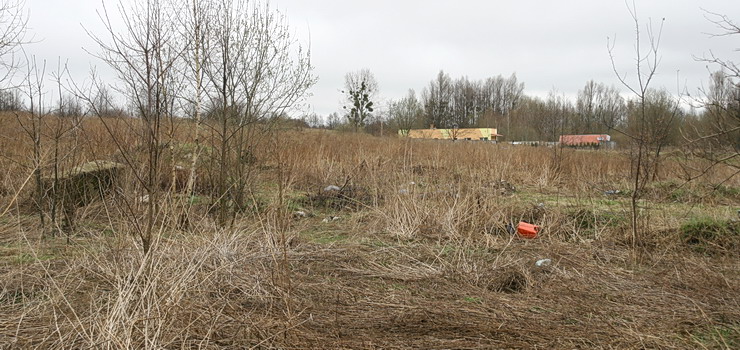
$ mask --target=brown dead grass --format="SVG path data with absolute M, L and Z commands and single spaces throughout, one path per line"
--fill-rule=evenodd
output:
M 418 243 L 377 245 L 346 242 L 327 246 L 298 239 L 288 254 L 290 283 L 281 277 L 280 258 L 259 247 L 257 233 L 241 232 L 233 234 L 202 235 L 160 243 L 156 256 L 143 260 L 136 251 L 100 241 L 102 254 L 86 252 L 55 259 L 8 266 L 4 269 L 3 302 L 2 342 L 12 348 L 78 348 L 90 346 L 110 348 L 187 347 L 224 348 L 534 348 L 694 348 L 701 345 L 691 337 L 719 325 L 735 326 L 740 314 L 737 303 L 740 284 L 737 259 L 715 261 L 683 252 L 660 255 L 633 266 L 628 251 L 616 246 L 496 240 L 490 249 L 471 246 L 438 246 Z M 537 268 L 533 262 L 546 256 L 554 261 L 551 266 Z M 737 341 L 736 333 L 724 342 Z
M 68 246 L 61 237 L 41 240 L 35 217 L 16 203 L 0 222 L 0 348 L 147 348 L 262 349 L 523 348 L 734 348 L 740 341 L 740 253 L 701 255 L 685 246 L 676 230 L 691 216 L 706 215 L 725 220 L 736 214 L 732 195 L 706 190 L 729 177 L 731 170 L 721 168 L 681 188 L 698 195 L 684 202 L 660 186 L 642 205 L 650 209 L 643 220 L 650 235 L 636 256 L 626 243 L 626 197 L 604 195 L 604 190 L 627 190 L 628 159 L 621 153 L 566 150 L 558 168 L 551 149 L 472 143 L 414 142 L 326 132 L 284 131 L 256 151 L 258 171 L 254 180 L 255 210 L 243 214 L 231 229 L 216 228 L 206 204 L 196 204 L 188 231 L 179 230 L 172 218 L 178 216 L 177 193 L 162 205 L 154 254 L 143 256 L 131 233 L 131 215 L 124 215 L 119 197 L 85 207 L 80 216 L 80 228 Z M 19 193 L 20 204 L 30 196 L 19 189 L 28 173 L 23 167 L 28 145 L 5 134 L 0 181 L 8 190 L 0 195 L 0 211 Z M 89 136 L 81 159 L 109 159 L 117 152 L 93 119 L 85 127 Z M 544 226 L 538 240 L 522 240 L 507 234 L 507 224 L 527 220 Z M 678 160 L 667 160 L 662 167 L 659 181 L 680 183 L 686 167 Z M 343 188 L 331 196 L 321 191 L 330 184 Z M 536 267 L 535 261 L 546 258 L 553 260 L 550 266 Z M 729 188 L 740 186 L 740 179 L 732 178 L 723 184 Z M 308 213 L 307 217 L 291 215 L 297 209 Z M 179 142 L 189 142 L 183 131 Z M 341 218 L 323 222 L 328 215 Z

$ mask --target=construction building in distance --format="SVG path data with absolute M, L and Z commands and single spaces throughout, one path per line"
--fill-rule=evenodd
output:
M 604 134 L 593 134 L 589 135 L 561 135 L 559 141 L 559 142 L 562 147 L 580 147 L 603 148 L 608 148 L 610 149 L 615 147 L 615 143 L 611 141 L 610 135 Z
M 497 133 L 497 129 L 493 128 L 469 128 L 447 129 L 440 129 L 432 128 L 430 129 L 423 129 L 401 130 L 398 131 L 399 136 L 412 138 L 413 139 L 427 139 L 450 140 L 488 141 L 496 142 L 498 137 L 503 136 Z

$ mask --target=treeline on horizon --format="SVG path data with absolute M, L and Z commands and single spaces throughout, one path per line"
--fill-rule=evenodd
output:
M 479 80 L 462 77 L 455 79 L 441 70 L 418 95 L 412 88 L 403 98 L 390 101 L 363 121 L 361 130 L 374 135 L 395 135 L 398 130 L 429 128 L 496 128 L 506 141 L 557 141 L 561 134 L 611 134 L 615 139 L 627 141 L 625 136 L 638 127 L 633 118 L 640 105 L 630 98 L 625 98 L 618 88 L 590 80 L 579 90 L 575 101 L 562 94 L 551 92 L 545 98 L 524 94 L 525 85 L 514 73 L 507 77 L 501 75 Z M 668 145 L 680 145 L 685 139 L 692 139 L 713 128 L 723 113 L 728 113 L 740 100 L 740 87 L 720 71 L 711 74 L 706 96 L 702 100 L 676 96 L 664 89 L 649 89 L 646 107 L 650 112 L 649 123 L 663 130 L 662 135 Z M 325 116 L 310 114 L 291 119 L 286 113 L 275 116 L 292 126 L 351 131 L 352 127 L 346 115 L 335 112 Z M 100 104 L 92 109 L 107 117 L 132 117 L 136 114 L 112 103 L 111 93 L 103 88 L 95 99 Z M 64 94 L 53 113 L 63 117 L 73 115 L 84 116 L 90 113 L 84 102 L 72 95 Z M 0 111 L 24 111 L 28 108 L 20 89 L 0 90 Z M 727 134 L 728 144 L 738 143 L 740 132 L 734 131 Z M 206 117 L 217 112 L 217 102 L 204 113 Z M 370 95 L 378 95 L 376 90 Z
M 455 79 L 441 70 L 419 94 L 411 88 L 403 98 L 388 101 L 383 109 L 371 114 L 364 124 L 364 131 L 376 135 L 392 135 L 398 130 L 429 128 L 496 128 L 503 136 L 499 140 L 516 141 L 557 141 L 561 134 L 609 134 L 619 141 L 628 141 L 628 136 L 638 128 L 636 115 L 641 105 L 634 99 L 627 97 L 616 87 L 590 80 L 578 92 L 575 100 L 555 91 L 550 92 L 547 97 L 531 96 L 524 93 L 525 83 L 518 80 L 515 73 L 507 77 L 500 75 L 484 79 L 474 80 L 466 76 Z M 677 96 L 664 89 L 648 89 L 645 106 L 649 116 L 647 120 L 668 145 L 679 145 L 687 139 L 693 139 L 716 126 L 718 119 L 726 119 L 727 115 L 740 104 L 740 88 L 724 72 L 715 72 L 710 75 L 709 85 L 701 99 L 688 96 Z M 301 117 L 306 126 L 339 130 L 352 130 L 350 121 L 338 111 L 325 116 L 311 114 Z M 740 134 L 736 131 L 726 134 L 729 144 L 738 143 Z M 366 70 L 356 72 L 371 81 L 375 78 Z

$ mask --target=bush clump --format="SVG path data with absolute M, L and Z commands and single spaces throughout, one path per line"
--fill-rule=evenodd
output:
M 737 252 L 736 248 L 740 248 L 740 221 L 720 220 L 709 218 L 698 218 L 690 221 L 681 226 L 680 231 L 684 243 L 688 245 L 695 251 L 702 253 L 712 254 L 728 252 Z

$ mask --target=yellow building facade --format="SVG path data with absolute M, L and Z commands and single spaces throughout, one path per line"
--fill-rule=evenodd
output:
M 398 131 L 399 135 L 403 137 L 408 137 L 414 139 L 429 139 L 452 140 L 490 141 L 497 141 L 497 137 L 503 136 L 497 133 L 497 129 L 493 128 L 462 128 L 460 129 L 423 129 L 401 130 Z

